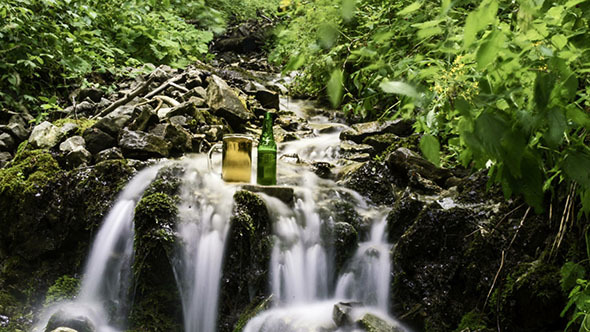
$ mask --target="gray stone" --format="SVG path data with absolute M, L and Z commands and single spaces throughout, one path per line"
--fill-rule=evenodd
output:
M 386 161 L 390 169 L 401 174 L 406 174 L 409 176 L 415 173 L 419 174 L 422 177 L 440 184 L 453 175 L 450 170 L 439 168 L 413 151 L 406 148 L 398 148 L 386 157 Z
M 97 88 L 90 87 L 88 88 L 81 89 L 78 95 L 78 99 L 82 101 L 88 98 L 95 103 L 99 103 L 104 95 L 103 91 Z
M 158 116 L 153 110 L 148 107 L 145 107 L 133 122 L 129 126 L 129 130 L 140 131 L 144 131 L 148 128 L 152 126 L 157 124 L 160 120 Z
M 165 123 L 159 123 L 150 130 L 149 133 L 160 137 L 164 137 L 166 130 L 166 128 L 171 124 Z
M 169 118 L 169 122 L 174 125 L 178 125 L 182 127 L 188 126 L 187 125 L 187 118 L 184 116 L 180 115 L 176 115 Z
M 359 326 L 365 331 L 370 332 L 403 332 L 407 331 L 404 328 L 393 322 L 390 322 L 375 315 L 370 313 L 366 313 L 358 322 Z
M 4 167 L 7 163 L 11 161 L 13 157 L 11 153 L 7 152 L 0 152 L 0 168 Z
M 113 148 L 106 149 L 99 152 L 95 157 L 96 163 L 107 160 L 124 159 L 124 157 L 121 150 L 117 147 L 111 147 Z
M 15 142 L 11 135 L 7 133 L 1 133 L 0 136 L 0 151 L 13 151 L 15 147 Z
M 288 204 L 292 204 L 294 197 L 294 191 L 292 187 L 280 186 L 272 186 L 252 185 L 248 184 L 243 186 L 242 185 L 242 189 L 252 192 L 259 193 L 263 193 L 268 195 L 279 199 L 284 202 Z
M 84 131 L 83 137 L 86 142 L 86 147 L 90 152 L 94 154 L 105 149 L 112 147 L 116 145 L 116 139 L 112 136 L 97 128 L 91 127 Z
M 70 106 L 64 109 L 63 112 L 64 113 L 69 116 L 72 115 L 89 115 L 94 114 L 95 110 L 99 107 L 98 104 L 95 104 L 88 101 L 83 101 L 75 105 Z
M 207 91 L 207 103 L 211 109 L 221 116 L 224 117 L 233 128 L 240 128 L 246 121 L 250 120 L 254 117 L 254 113 L 247 109 L 243 102 L 233 90 L 228 86 L 226 82 L 216 75 L 213 75 L 208 78 L 209 85 Z
M 342 327 L 352 325 L 354 321 L 351 316 L 352 311 L 354 307 L 357 307 L 361 304 L 356 302 L 352 303 L 340 302 L 336 304 L 335 303 L 332 314 L 332 318 L 337 327 Z
M 53 314 L 49 320 L 45 329 L 45 331 L 52 331 L 58 328 L 64 328 L 64 327 L 75 330 L 79 332 L 95 332 L 96 330 L 94 325 L 88 317 L 81 315 L 74 314 L 66 311 L 62 309 Z
M 35 127 L 32 132 L 29 138 L 29 143 L 31 143 L 33 147 L 40 148 L 51 148 L 59 142 L 61 138 L 61 134 L 59 128 L 47 121 L 45 121 Z
M 170 145 L 162 137 L 142 132 L 132 131 L 125 129 L 123 129 L 119 143 L 124 155 L 129 158 L 131 158 L 143 160 L 154 157 L 158 158 L 161 157 L 166 157 L 169 155 Z
M 14 121 L 16 122 L 14 122 L 9 123 L 6 127 L 6 131 L 19 141 L 22 141 L 28 138 L 29 134 L 29 132 L 22 123 Z
M 171 150 L 175 151 L 186 152 L 192 152 L 192 134 L 180 126 L 172 124 L 167 126 L 164 134 L 164 138 L 171 143 Z
M 192 137 L 192 152 L 199 153 L 208 151 L 210 148 L 210 143 L 205 139 L 205 135 L 203 134 L 193 134 Z
M 387 133 L 392 133 L 398 136 L 409 136 L 413 131 L 413 127 L 412 129 L 413 122 L 409 120 L 398 119 L 389 121 L 381 122 L 376 121 L 356 124 L 351 127 L 351 129 L 343 131 L 340 135 L 341 140 L 350 140 L 360 144 L 366 137 L 376 135 Z
M 159 119 L 163 119 L 167 118 L 169 112 L 170 113 L 172 110 L 172 108 L 168 107 L 161 107 L 157 112 Z
M 114 137 L 117 137 L 120 130 L 130 122 L 134 113 L 135 107 L 133 106 L 120 106 L 110 113 L 98 121 L 93 127 L 100 129 L 105 132 Z
M 377 152 L 381 152 L 386 150 L 390 145 L 400 142 L 400 137 L 392 133 L 383 133 L 385 134 L 380 134 L 372 136 L 366 137 L 362 142 L 363 144 L 367 144 L 373 147 Z
M 166 113 L 166 117 L 170 117 L 179 115 L 188 116 L 192 116 L 196 113 L 197 107 L 205 106 L 205 102 L 203 99 L 196 97 L 192 97 L 187 101 L 182 103 L 174 107 L 168 112 Z
M 68 122 L 61 126 L 60 129 L 60 133 L 62 136 L 63 137 L 70 137 L 72 136 L 78 131 L 79 127 L 77 124 L 69 122 Z
M 83 137 L 79 136 L 73 136 L 60 144 L 59 148 L 65 155 L 65 159 L 67 164 L 73 167 L 89 163 L 92 158 L 92 154 L 87 150 L 85 148 L 85 142 Z
M 50 332 L 78 332 L 77 330 L 66 327 L 59 327 L 55 329 Z
M 341 141 L 340 146 L 340 151 L 344 154 L 349 154 L 368 153 L 370 154 L 374 152 L 374 150 L 372 146 L 365 144 L 357 144 L 353 142 L 349 141 Z
M 198 97 L 202 98 L 206 100 L 207 98 L 207 90 L 201 86 L 197 87 L 190 91 L 194 91 L 194 95 Z

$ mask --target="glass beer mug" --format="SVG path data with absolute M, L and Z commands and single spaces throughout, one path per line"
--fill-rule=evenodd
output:
M 252 153 L 253 141 L 250 136 L 243 134 L 227 134 L 223 136 L 223 143 L 217 143 L 211 147 L 208 153 L 208 163 L 210 172 L 213 168 L 212 163 L 212 155 L 215 150 L 219 150 L 221 147 L 222 155 L 222 179 L 227 182 L 243 182 L 250 183 L 251 178 L 252 160 Z

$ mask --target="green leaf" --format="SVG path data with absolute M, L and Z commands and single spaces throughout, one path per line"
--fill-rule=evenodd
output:
M 434 164 L 438 167 L 440 164 L 440 146 L 439 141 L 435 137 L 431 135 L 426 134 L 422 136 L 419 144 L 421 150 L 423 154 L 426 158 L 428 160 Z
M 556 80 L 554 75 L 547 73 L 538 74 L 535 82 L 534 93 L 534 98 L 536 105 L 538 109 L 543 110 L 547 109 L 549 103 L 551 92 L 555 85 Z
M 569 151 L 564 161 L 563 167 L 564 171 L 568 176 L 572 180 L 578 182 L 582 186 L 586 188 L 590 188 L 590 172 L 587 170 L 590 170 L 590 155 L 587 151 L 581 150 L 572 150 L 574 151 Z
M 423 3 L 422 1 L 416 1 L 411 4 L 407 6 L 396 14 L 398 16 L 402 16 L 407 15 L 416 11 L 420 9 Z
M 344 20 L 348 21 L 353 18 L 355 12 L 356 6 L 356 0 L 342 0 L 341 13 Z
M 505 35 L 503 32 L 496 30 L 490 34 L 482 44 L 478 50 L 476 57 L 477 61 L 477 69 L 481 70 L 494 61 L 498 55 L 498 54 L 504 47 L 505 39 L 506 41 Z
M 549 146 L 554 148 L 558 146 L 563 141 L 564 135 L 564 131 L 566 130 L 567 126 L 566 118 L 561 109 L 557 108 L 553 108 L 548 112 L 547 117 L 547 122 L 549 126 L 549 129 L 547 133 L 544 137 L 546 140 Z
M 343 93 L 343 74 L 341 70 L 337 69 L 332 72 L 332 73 L 327 85 L 327 92 L 332 105 L 332 106 L 336 108 L 340 105 Z
M 568 41 L 567 37 L 562 34 L 558 34 L 553 36 L 552 35 L 551 40 L 552 44 L 559 50 L 566 46 Z
M 561 285 L 564 292 L 568 292 L 576 286 L 576 280 L 584 278 L 586 272 L 583 266 L 572 262 L 566 262 L 562 267 L 560 271 L 561 275 Z
M 379 86 L 385 93 L 390 93 L 403 95 L 414 98 L 417 98 L 419 95 L 415 88 L 408 84 L 400 81 L 386 81 L 388 80 L 382 82 Z
M 476 10 L 472 12 L 467 16 L 465 25 L 463 38 L 464 44 L 464 48 L 468 48 L 476 39 L 477 34 L 486 27 L 494 22 L 498 9 L 498 4 L 496 0 L 484 0 Z
M 420 29 L 417 33 L 417 37 L 420 39 L 425 39 L 431 37 L 435 35 L 441 34 L 444 31 L 439 27 L 429 27 L 431 28 Z
M 318 31 L 319 44 L 322 48 L 327 49 L 331 48 L 335 43 L 338 37 L 339 32 L 337 27 L 333 24 L 329 23 L 324 23 L 319 26 Z

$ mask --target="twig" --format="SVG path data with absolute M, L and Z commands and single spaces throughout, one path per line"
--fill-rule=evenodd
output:
M 575 194 L 576 183 L 572 183 L 570 187 L 570 191 L 567 197 L 566 202 L 564 206 L 564 211 L 560 222 L 560 226 L 557 234 L 552 246 L 549 257 L 553 257 L 554 253 L 556 255 L 559 248 L 567 230 L 567 224 L 570 218 L 570 213 L 572 209 L 574 204 L 574 200 L 573 198 Z
M 126 104 L 147 89 L 149 85 L 153 82 L 154 76 L 150 75 L 150 77 L 146 81 L 133 91 L 131 93 L 127 94 L 122 98 L 114 102 L 98 114 L 92 117 L 91 119 L 94 119 L 98 117 L 105 116 L 118 107 Z
M 177 106 L 181 103 L 170 97 L 162 95 L 159 95 L 154 97 L 155 100 L 162 101 L 173 107 Z
M 145 98 L 151 98 L 167 88 L 167 87 L 171 85 L 171 83 L 174 83 L 180 80 L 183 76 L 183 74 L 180 74 L 168 80 L 161 85 L 157 88 L 146 95 Z
M 155 113 L 157 114 L 157 113 L 161 107 L 164 102 L 162 99 L 156 99 L 159 101 L 157 106 L 154 110 Z
M 186 93 L 186 92 L 190 92 L 188 91 L 190 90 L 185 87 L 179 85 L 173 82 L 170 82 L 169 85 L 176 88 L 177 89 L 182 91 Z

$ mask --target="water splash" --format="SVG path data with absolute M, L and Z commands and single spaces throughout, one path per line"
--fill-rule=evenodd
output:
M 126 186 L 122 193 L 118 195 L 114 205 L 105 218 L 95 238 L 88 257 L 80 291 L 75 301 L 71 302 L 59 303 L 50 307 L 41 314 L 39 323 L 35 326 L 34 331 L 43 331 L 52 316 L 60 310 L 70 317 L 85 317 L 92 323 L 98 332 L 106 332 L 117 331 L 117 327 L 110 326 L 111 322 L 125 322 L 131 269 L 131 262 L 133 258 L 133 245 L 134 231 L 133 226 L 134 208 L 145 190 L 154 179 L 163 163 L 140 171 Z
M 217 313 L 217 308 L 224 250 L 232 209 L 235 187 L 225 184 L 218 175 L 214 175 L 198 166 L 207 164 L 198 158 L 187 163 L 187 169 L 181 187 L 179 215 L 181 221 L 178 226 L 179 246 L 178 254 L 173 263 L 176 280 L 181 294 L 184 318 L 184 326 L 185 332 L 215 332 Z

